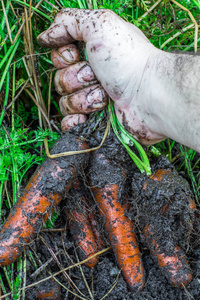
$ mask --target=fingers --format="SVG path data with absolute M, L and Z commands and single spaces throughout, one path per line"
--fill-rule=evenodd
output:
M 55 21 L 54 21 L 48 30 L 40 34 L 37 38 L 38 43 L 43 47 L 54 48 L 63 46 L 70 43 L 74 41 L 74 40 L 69 34 L 67 30 L 67 27 L 61 24 L 56 24 Z
M 98 82 L 89 64 L 84 61 L 73 64 L 69 64 L 79 59 L 79 54 L 76 46 L 72 44 L 62 47 L 57 50 L 53 50 L 51 56 L 54 66 L 60 69 L 57 72 L 54 79 L 55 87 L 56 91 L 61 95 L 65 95 L 65 97 L 61 97 L 60 104 L 61 113 L 67 117 L 62 120 L 61 125 L 62 130 L 66 131 L 70 129 L 79 124 L 86 122 L 87 118 L 85 114 L 90 113 L 103 108 L 107 105 L 108 98 L 106 93 L 102 87 L 96 83 Z
M 93 39 L 94 35 L 98 34 L 100 28 L 101 29 L 110 30 L 115 28 L 112 24 L 111 19 L 117 19 L 118 22 L 125 22 L 113 12 L 108 10 L 93 10 L 71 9 L 67 8 L 61 10 L 56 16 L 54 21 L 48 30 L 42 33 L 38 37 L 38 42 L 41 46 L 46 47 L 54 48 L 63 46 L 70 43 L 75 40 L 82 41 L 83 39 L 86 43 L 89 39 Z M 108 24 L 103 24 L 106 22 Z
M 58 93 L 63 96 L 60 101 L 60 106 L 62 114 L 65 116 L 72 114 L 79 114 L 75 117 L 69 117 L 62 122 L 62 127 L 64 130 L 68 130 L 76 124 L 79 124 L 88 118 L 82 116 L 103 108 L 107 105 L 107 95 L 101 86 L 97 84 L 97 80 L 91 68 L 87 62 L 81 62 L 71 65 L 69 64 L 80 59 L 76 45 L 69 44 L 75 40 L 83 40 L 87 42 L 92 38 L 98 37 L 98 38 L 94 45 L 88 45 L 95 51 L 101 46 L 99 42 L 104 35 L 105 30 L 107 33 L 108 28 L 114 26 L 111 20 L 112 18 L 116 19 L 114 23 L 116 25 L 116 20 L 123 24 L 126 23 L 114 13 L 108 10 L 100 10 L 96 11 L 73 9 L 65 9 L 57 14 L 53 23 L 48 30 L 39 35 L 38 39 L 39 45 L 54 48 L 61 47 L 57 50 L 53 50 L 51 56 L 53 64 L 58 70 L 55 77 L 55 87 Z M 107 21 L 107 25 L 103 24 Z
M 63 95 L 70 94 L 87 86 L 92 84 L 97 83 L 96 77 L 95 76 L 91 68 L 87 62 L 79 62 L 79 63 L 71 65 L 64 69 L 60 70 L 58 70 L 55 76 L 54 82 L 56 91 L 61 95 Z
M 80 59 L 79 52 L 77 48 L 74 44 L 70 44 L 59 48 L 59 49 L 56 50 L 52 50 L 51 55 L 51 59 L 55 67 L 58 69 L 64 68 L 73 62 L 79 61 Z
M 87 120 L 87 116 L 83 114 L 75 114 L 73 115 L 69 115 L 63 118 L 61 122 L 61 128 L 63 132 L 64 130 L 64 132 L 69 130 L 74 127 L 78 125 L 86 122 Z
M 92 86 L 79 91 L 69 95 L 61 98 L 59 103 L 61 112 L 65 117 L 61 122 L 61 127 L 63 131 L 67 131 L 72 128 L 87 121 L 87 117 L 86 114 L 96 111 L 101 109 L 107 105 L 108 99 L 107 95 L 102 87 L 98 84 L 93 86 Z
M 107 104 L 108 100 L 107 94 L 106 94 L 104 90 L 100 84 L 98 84 L 91 87 L 84 88 L 84 89 L 69 95 L 65 96 L 64 96 L 60 99 L 60 103 L 59 103 L 62 115 L 66 116 L 66 115 L 79 113 L 83 113 L 88 114 L 95 111 L 103 109 Z

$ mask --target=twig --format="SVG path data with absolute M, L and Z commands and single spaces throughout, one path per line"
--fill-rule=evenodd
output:
M 30 79 L 30 76 L 23 85 L 19 92 L 18 93 L 13 99 L 11 102 L 6 108 L 8 110 L 17 99 L 23 91 Z
M 69 60 L 65 57 L 56 49 L 53 51 L 57 51 L 55 52 L 64 60 L 69 64 L 75 64 L 79 62 L 80 61 L 71 61 Z
M 62 243 L 64 251 L 65 256 L 67 257 L 69 261 L 71 261 L 72 264 L 74 264 L 73 260 L 67 252 L 66 249 L 64 242 L 63 236 L 63 232 L 61 233 L 62 237 Z
M 44 143 L 46 155 L 50 158 L 55 158 L 65 156 L 75 155 L 79 154 L 86 153 L 93 151 L 95 151 L 101 148 L 103 144 L 104 143 L 110 128 L 110 117 L 107 122 L 106 130 L 105 131 L 103 138 L 99 146 L 92 148 L 84 150 L 72 151 L 65 152 L 57 154 L 50 154 L 48 146 L 48 139 L 46 138 L 44 139 Z
M 153 4 L 139 19 L 137 19 L 137 22 L 139 22 L 149 14 L 162 0 L 159 0 Z
M 80 270 L 81 273 L 87 289 L 92 300 L 94 300 L 94 298 L 92 294 L 86 279 L 82 268 L 81 265 L 79 266 Z M 80 262 L 78 257 L 76 249 L 74 248 L 77 261 Z
M 52 275 L 45 278 L 39 281 L 29 285 L 20 289 L 21 290 L 27 289 L 37 285 L 50 279 L 53 278 L 58 275 L 68 270 L 78 266 L 85 263 L 91 259 L 100 255 L 106 252 L 111 249 L 113 248 L 110 246 L 94 254 L 88 258 L 80 262 L 65 268 L 64 269 L 57 272 Z M 12 294 L 11 293 L 11 292 L 0 297 L 0 299 L 3 299 Z
M 178 6 L 183 10 L 186 12 L 187 12 L 195 27 L 194 40 L 194 51 L 197 52 L 197 48 L 198 32 L 198 24 L 195 19 L 191 12 L 186 8 L 182 5 L 176 1 L 175 0 L 171 0 L 172 2 Z
M 47 114 L 49 120 L 50 117 L 50 110 L 51 96 L 51 88 L 52 82 L 53 70 L 51 70 L 50 73 L 49 86 L 48 101 L 48 105 Z
M 52 262 L 53 258 L 52 257 L 49 259 L 35 271 L 35 272 L 30 275 L 31 278 L 33 278 L 37 276 L 45 269 L 46 269 L 47 266 Z
M 53 8 L 58 11 L 59 11 L 59 8 L 47 0 L 43 0 Z
M 119 276 L 121 272 L 121 270 L 120 270 L 116 279 L 113 285 L 110 290 L 106 293 L 107 294 L 103 296 L 100 300 L 102 300 L 106 298 L 112 291 L 117 284 L 118 282 Z
M 178 32 L 172 36 L 166 41 L 161 45 L 160 49 L 163 49 L 167 44 L 180 35 L 184 32 L 194 27 L 194 24 L 191 24 L 186 27 L 182 29 L 180 29 L 182 30 Z
M 50 129 L 51 127 L 51 126 L 50 122 L 47 117 L 43 109 L 40 105 L 36 100 L 34 97 L 27 88 L 23 89 L 25 90 L 32 100 L 33 100 L 35 104 L 39 109 L 45 119 L 49 126 Z
M 49 251 L 51 255 L 56 262 L 58 266 L 61 269 L 59 270 L 63 270 L 64 269 L 63 268 L 56 255 L 48 244 L 45 240 L 40 234 L 39 236 L 41 240 L 47 248 Z M 72 289 L 73 287 L 84 297 L 86 296 L 81 292 L 73 281 L 68 274 L 64 271 L 63 272 L 63 274 L 65 278 Z
M 74 296 L 83 300 L 87 300 L 87 298 L 84 298 L 70 290 L 56 278 L 52 275 L 52 277 L 56 282 L 70 293 L 74 295 Z
M 5 19 L 7 29 L 10 41 L 11 41 L 11 44 L 13 44 L 13 42 L 12 38 L 9 24 L 7 16 L 6 11 L 4 4 L 4 2 L 5 1 L 1 0 L 2 7 Z

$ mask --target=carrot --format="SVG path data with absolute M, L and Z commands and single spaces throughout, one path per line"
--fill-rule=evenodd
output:
M 44 300 L 60 300 L 60 285 L 53 279 L 46 281 L 38 286 L 37 291 L 37 299 L 39 300 L 43 299 Z
M 67 214 L 69 221 L 69 223 L 70 231 L 75 242 L 78 248 L 81 259 L 83 260 L 94 254 L 98 251 L 96 242 L 95 238 L 88 216 L 82 215 L 83 214 L 76 211 L 78 210 L 74 210 L 71 214 Z M 98 263 L 98 259 L 99 258 L 95 257 L 86 262 L 85 265 L 91 268 L 95 268 L 93 267 Z
M 190 199 L 189 200 L 190 204 L 189 205 L 190 210 L 194 212 L 196 212 L 196 206 L 194 200 Z M 195 213 L 195 215 L 196 215 L 196 214 Z
M 103 179 L 95 186 L 97 184 L 94 173 L 90 172 L 91 185 L 95 200 L 96 200 L 99 206 L 100 212 L 105 217 L 105 229 L 107 232 L 119 266 L 125 281 L 131 291 L 139 291 L 143 289 L 145 282 L 141 254 L 136 240 L 136 236 L 133 229 L 133 225 L 126 215 L 126 208 L 118 200 L 120 197 L 122 182 L 113 183 L 113 181 L 121 181 L 124 176 L 124 170 L 115 167 L 107 160 L 103 154 L 94 154 L 92 162 L 94 169 L 98 170 L 98 177 Z M 120 175 L 116 178 L 115 174 Z
M 102 250 L 106 245 L 104 241 L 100 231 L 99 228 L 97 221 L 96 221 L 94 213 L 92 212 L 93 211 L 89 212 L 89 218 L 91 226 L 96 242 L 98 251 Z
M 190 197 L 189 202 L 189 207 L 190 211 L 194 212 L 194 216 L 196 217 L 197 216 L 195 212 L 196 212 L 196 206 L 194 200 L 193 201 Z M 162 212 L 165 216 L 168 211 L 170 207 L 171 202 L 170 204 L 162 206 L 161 209 Z
M 70 231 L 76 245 L 79 251 L 79 254 L 82 260 L 88 258 L 92 255 L 96 253 L 103 248 L 104 244 L 100 232 L 98 231 L 97 224 L 96 220 L 94 218 L 94 214 L 90 212 L 85 196 L 83 196 L 80 190 L 80 181 L 76 181 L 75 185 L 73 187 L 72 196 L 76 203 L 71 211 L 67 210 L 66 212 L 69 222 Z M 98 258 L 94 257 L 84 264 L 92 269 L 98 262 Z M 72 202 L 69 204 L 72 205 Z
M 152 255 L 157 262 L 163 273 L 166 277 L 171 285 L 177 287 L 183 287 L 191 282 L 192 278 L 192 273 L 188 263 L 186 259 L 185 255 L 178 245 L 174 245 L 171 250 L 169 254 L 166 254 L 165 246 L 161 239 L 156 236 L 156 229 L 153 224 L 149 224 L 145 226 L 144 231 L 145 236 L 149 245 L 150 250 Z M 150 177 L 152 180 L 160 182 L 164 180 L 163 176 L 171 173 L 165 170 L 158 170 Z M 163 215 L 167 215 L 166 214 L 170 206 L 170 204 L 168 205 L 162 206 L 160 210 Z M 193 200 L 189 199 L 189 205 L 191 210 L 195 211 L 195 205 Z M 147 188 L 147 182 L 145 182 L 143 188 L 145 191 Z
M 161 249 L 161 242 L 157 239 L 155 238 L 155 234 L 156 230 L 152 224 L 145 227 L 144 232 L 150 247 L 150 250 L 153 256 L 156 260 L 159 266 L 171 285 L 177 287 L 183 287 L 190 283 L 192 279 L 192 273 L 187 261 L 185 257 L 185 255 L 178 245 L 174 246 L 174 248 L 171 255 L 167 255 L 164 250 Z
M 0 265 L 3 266 L 10 264 L 16 260 L 21 254 L 26 244 L 31 242 L 39 231 L 43 224 L 47 219 L 49 214 L 51 214 L 55 206 L 59 204 L 62 198 L 63 193 L 70 188 L 72 182 L 78 172 L 79 168 L 83 167 L 87 163 L 88 155 L 86 154 L 82 154 L 77 157 L 72 156 L 53 159 L 48 158 L 36 172 L 27 185 L 24 192 L 11 211 L 0 233 Z M 66 135 L 55 144 L 52 150 L 53 153 L 62 152 L 72 150 L 84 149 L 88 148 L 87 144 L 81 141 L 69 134 L 64 134 Z

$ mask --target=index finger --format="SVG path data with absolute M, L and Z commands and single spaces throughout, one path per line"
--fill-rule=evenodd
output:
M 120 28 L 120 24 L 125 22 L 113 12 L 109 10 L 102 9 L 98 10 L 90 10 L 65 8 L 60 11 L 56 16 L 54 21 L 50 27 L 45 31 L 39 35 L 37 39 L 39 44 L 44 47 L 54 48 L 63 46 L 72 42 L 76 40 L 86 42 L 91 38 L 98 35 L 98 32 L 102 31 L 102 29 L 106 31 L 111 30 L 107 28 L 110 27 L 115 31 Z M 118 18 L 119 25 L 112 26 L 112 18 Z

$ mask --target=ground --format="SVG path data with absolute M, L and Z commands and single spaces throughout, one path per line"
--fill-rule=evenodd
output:
M 200 271 L 199 267 L 200 255 L 198 244 L 200 226 L 199 221 L 199 210 L 194 211 L 189 208 L 190 200 L 194 198 L 187 181 L 181 177 L 165 157 L 150 158 L 153 173 L 159 169 L 169 170 L 162 182 L 155 181 L 140 173 L 130 160 L 128 156 L 114 135 L 111 131 L 101 152 L 106 154 L 108 158 L 113 160 L 113 164 L 123 164 L 129 174 L 124 190 L 128 195 L 130 206 L 128 217 L 133 220 L 144 265 L 146 283 L 143 291 L 135 293 L 129 291 L 117 265 L 114 253 L 110 250 L 100 256 L 98 265 L 92 270 L 84 265 L 70 269 L 65 275 L 60 275 L 56 277 L 65 287 L 61 287 L 61 299 L 91 299 L 91 294 L 94 299 L 132 299 L 136 300 L 157 299 L 200 299 Z M 27 285 L 38 281 L 78 261 L 78 250 L 74 246 L 65 214 L 66 208 L 73 209 L 74 202 L 71 194 L 66 194 L 59 208 L 60 215 L 53 227 L 59 231 L 42 231 L 38 237 L 26 251 L 29 259 L 27 279 Z M 145 224 L 152 224 L 156 230 L 156 237 L 165 253 L 169 254 L 177 243 L 184 251 L 193 274 L 193 279 L 187 287 L 178 288 L 173 286 L 168 282 L 165 270 L 161 270 L 149 250 L 149 245 L 143 232 Z M 91 209 L 96 209 L 97 205 L 93 200 L 87 177 L 91 170 L 89 165 L 85 172 L 81 176 L 84 183 L 83 191 L 88 197 Z M 37 257 L 37 262 L 45 268 L 36 276 L 31 275 L 35 270 L 30 257 L 30 249 Z M 90 138 L 90 146 L 98 144 L 101 139 L 103 131 L 96 131 Z M 103 226 L 104 221 L 97 212 L 96 217 L 99 222 L 101 231 L 108 247 L 110 244 Z M 38 286 L 26 290 L 26 299 L 34 299 Z M 81 128 L 76 128 L 72 133 L 80 136 L 80 132 L 89 132 L 86 124 Z M 110 175 L 105 173 L 104 181 Z M 166 213 L 160 213 L 164 206 Z M 68 274 L 71 279 L 73 283 L 69 283 Z M 72 294 L 69 290 L 73 291 L 78 297 Z M 44 265 L 49 260 L 48 266 Z M 147 188 L 143 189 L 146 183 Z

